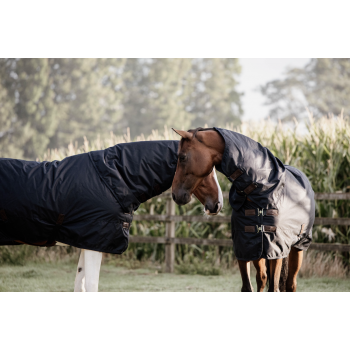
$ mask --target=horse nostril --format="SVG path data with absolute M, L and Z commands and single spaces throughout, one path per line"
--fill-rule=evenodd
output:
M 205 205 L 205 211 L 208 211 L 209 210 L 207 205 Z
M 172 197 L 174 201 L 176 201 L 176 197 L 174 193 L 172 193 Z
M 215 204 L 214 213 L 216 213 L 218 212 L 220 202 L 218 202 Z
M 184 193 L 183 196 L 183 202 L 186 203 L 188 198 L 187 195 L 187 193 Z

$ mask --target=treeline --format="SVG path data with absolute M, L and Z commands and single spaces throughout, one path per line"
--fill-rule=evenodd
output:
M 261 93 L 265 96 L 266 105 L 271 106 L 269 114 L 271 118 L 283 120 L 300 119 L 307 118 L 308 114 L 307 109 L 318 119 L 322 116 L 331 114 L 338 115 L 342 113 L 345 115 L 350 115 L 350 58 L 313 58 L 302 68 L 291 68 L 286 71 L 283 78 L 274 80 L 269 82 L 260 88 Z
M 81 59 L 49 58 L 21 59 L 3 58 L 0 62 L 0 157 L 10 157 L 32 159 L 43 155 L 47 149 L 65 146 L 72 140 L 82 141 L 84 135 L 91 140 L 99 134 L 103 137 L 111 132 L 122 135 L 128 126 L 132 131 L 132 137 L 143 133 L 147 135 L 154 129 L 162 129 L 165 124 L 169 127 L 186 128 L 210 125 L 238 124 L 242 113 L 240 94 L 237 90 L 237 79 L 241 70 L 238 59 Z

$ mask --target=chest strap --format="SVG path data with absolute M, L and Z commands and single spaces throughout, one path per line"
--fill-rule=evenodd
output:
M 252 183 L 242 191 L 247 195 L 248 195 L 259 186 L 257 184 L 253 182 L 254 183 Z
M 240 176 L 243 174 L 243 171 L 239 169 L 237 169 L 230 177 L 232 181 L 234 181 Z
M 245 216 L 278 216 L 278 210 L 276 209 L 262 209 L 256 208 L 258 209 L 249 209 L 245 210 Z
M 260 225 L 262 226 L 257 225 L 255 226 L 245 226 L 245 232 L 249 232 L 253 233 L 258 232 L 256 233 L 263 232 L 276 232 L 276 226 Z

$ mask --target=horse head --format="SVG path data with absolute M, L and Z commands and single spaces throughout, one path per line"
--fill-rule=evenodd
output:
M 205 132 L 198 133 L 198 131 L 205 131 L 206 129 L 197 128 L 199 129 L 186 131 L 173 130 L 182 137 L 179 145 L 177 169 L 172 184 L 172 196 L 174 201 L 179 205 L 183 205 L 190 202 L 192 193 L 198 198 L 205 208 L 205 212 L 209 215 L 215 215 L 222 209 L 223 203 L 223 199 L 221 189 L 218 183 L 214 166 L 221 163 L 221 159 L 225 144 L 220 135 L 212 129 Z

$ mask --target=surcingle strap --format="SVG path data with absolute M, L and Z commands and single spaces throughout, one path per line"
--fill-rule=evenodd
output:
M 47 247 L 51 247 L 56 245 L 56 241 L 50 240 L 52 241 L 43 241 L 32 243 L 28 243 L 23 241 L 17 240 L 14 241 L 21 244 L 31 245 L 34 246 Z
M 234 181 L 240 176 L 244 173 L 243 172 L 241 169 L 237 169 L 234 173 L 230 175 L 231 180 Z
M 259 186 L 257 184 L 253 182 L 254 183 L 252 183 L 242 191 L 247 195 L 248 195 Z
M 278 210 L 276 209 L 261 209 L 257 208 L 259 209 L 249 209 L 245 210 L 245 216 L 278 216 Z

